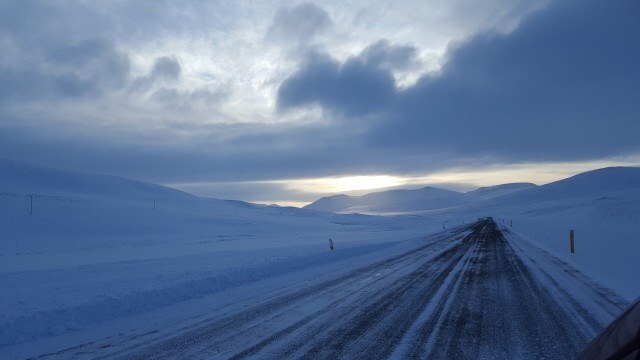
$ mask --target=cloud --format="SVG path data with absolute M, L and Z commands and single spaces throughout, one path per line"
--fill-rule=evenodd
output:
M 417 49 L 412 46 L 390 44 L 389 41 L 382 39 L 366 47 L 359 56 L 360 60 L 367 64 L 391 71 L 396 69 L 400 70 L 404 70 L 416 65 L 416 57 Z
M 302 45 L 310 41 L 314 36 L 331 27 L 332 21 L 327 12 L 318 6 L 312 3 L 304 3 L 290 8 L 284 7 L 280 8 L 276 13 L 272 24 L 267 32 L 266 39 L 272 41 L 287 45 Z
M 131 90 L 135 92 L 146 92 L 152 90 L 154 85 L 166 83 L 174 83 L 179 80 L 182 72 L 182 69 L 177 59 L 171 56 L 156 57 L 152 68 L 148 74 L 137 78 L 131 83 Z
M 0 155 L 57 167 L 114 174 L 163 183 L 222 182 L 357 175 L 418 174 L 453 166 L 467 167 L 504 162 L 602 157 L 638 151 L 637 102 L 638 76 L 636 4 L 622 1 L 608 4 L 559 0 L 534 15 L 529 14 L 541 2 L 494 0 L 471 11 L 466 1 L 419 3 L 401 2 L 388 9 L 382 3 L 341 3 L 305 4 L 192 1 L 187 4 L 175 0 L 102 2 L 74 0 L 57 3 L 27 0 L 0 2 Z M 440 67 L 444 43 L 476 34 L 451 47 L 442 71 L 419 78 L 420 72 Z
M 89 39 L 45 50 L 39 63 L 17 63 L 0 66 L 0 102 L 23 100 L 72 98 L 101 95 L 104 91 L 122 88 L 128 80 L 130 69 L 130 64 L 128 55 L 118 50 L 110 41 L 103 39 Z
M 181 67 L 177 60 L 174 57 L 164 56 L 156 59 L 151 73 L 151 77 L 155 79 L 161 79 L 178 80 L 181 74 Z
M 342 64 L 325 54 L 314 52 L 308 54 L 305 62 L 298 71 L 281 83 L 278 90 L 278 109 L 283 110 L 290 108 L 315 104 L 319 105 L 333 113 L 345 116 L 360 116 L 382 111 L 394 103 L 397 91 L 393 70 L 405 70 L 415 65 L 416 50 L 413 46 L 391 44 L 386 40 L 379 40 L 368 46 L 359 54 L 350 58 Z
M 0 59 L 0 102 L 16 104 L 22 102 L 32 103 L 41 100 L 60 100 L 72 98 L 83 98 L 99 96 L 107 92 L 122 88 L 128 82 L 131 66 L 129 55 L 108 38 L 106 32 L 101 31 L 103 23 L 99 16 L 82 4 L 67 3 L 53 5 L 46 2 L 25 0 L 0 2 L 0 51 L 3 55 Z
M 49 50 L 46 57 L 47 65 L 52 65 L 56 67 L 51 72 L 57 72 L 73 75 L 85 82 L 94 86 L 96 90 L 116 88 L 121 88 L 128 80 L 130 69 L 130 62 L 127 54 L 117 49 L 115 45 L 109 40 L 99 38 L 97 39 L 88 39 L 69 44 L 66 44 Z
M 161 105 L 165 108 L 180 112 L 182 112 L 182 115 L 196 109 L 210 109 L 228 96 L 228 93 L 222 90 L 210 90 L 206 89 L 186 90 L 180 90 L 172 88 L 163 88 L 158 89 L 151 94 L 151 98 L 157 103 Z
M 379 121 L 369 130 L 368 147 L 407 151 L 451 153 L 460 158 L 489 156 L 507 161 L 576 159 L 593 158 L 637 152 L 640 148 L 640 102 L 638 96 L 640 89 L 640 42 L 635 34 L 640 34 L 640 24 L 636 16 L 640 11 L 640 2 L 627 0 L 613 3 L 594 1 L 559 1 L 525 19 L 515 30 L 507 34 L 492 32 L 479 34 L 450 48 L 445 64 L 439 73 L 422 76 L 414 86 L 401 90 L 396 87 L 388 67 L 379 66 L 391 59 L 404 59 L 408 56 L 388 56 L 389 46 L 373 44 L 359 56 L 340 63 L 328 56 L 314 56 L 282 83 L 278 92 L 278 103 L 283 110 L 316 104 L 331 112 L 353 116 L 378 115 Z
M 353 58 L 341 64 L 327 56 L 320 54 L 311 54 L 301 68 L 278 87 L 278 107 L 282 110 L 295 107 L 317 104 L 328 110 L 347 116 L 359 116 L 382 110 L 393 102 L 395 94 L 395 81 L 391 73 L 381 68 L 380 63 L 363 61 L 359 58 Z

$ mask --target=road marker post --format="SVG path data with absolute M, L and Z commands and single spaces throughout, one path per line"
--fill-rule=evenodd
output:
M 332 239 L 329 239 L 330 250 L 334 250 L 334 247 Z
M 571 253 L 575 253 L 575 249 L 574 242 L 575 242 L 574 231 L 572 228 L 570 231 L 570 249 Z

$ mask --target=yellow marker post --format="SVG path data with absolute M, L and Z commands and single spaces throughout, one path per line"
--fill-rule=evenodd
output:
M 571 253 L 575 253 L 574 240 L 574 231 L 572 228 L 570 231 L 570 249 Z

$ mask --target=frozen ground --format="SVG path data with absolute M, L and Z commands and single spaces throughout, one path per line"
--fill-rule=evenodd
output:
M 268 358 L 469 358 L 570 358 L 627 305 L 626 301 L 567 264 L 535 247 L 503 227 L 502 233 L 493 221 L 484 220 L 430 236 L 417 238 L 366 254 L 220 291 L 215 294 L 100 324 L 92 331 L 49 338 L 36 342 L 38 348 L 17 345 L 6 348 L 7 354 L 43 358 L 131 358 L 135 359 Z
M 97 356 L 165 354 L 169 357 L 181 357 L 167 349 L 174 342 L 194 345 L 183 350 L 197 358 L 219 352 L 220 356 L 280 354 L 299 340 L 299 332 L 326 327 L 328 332 L 318 336 L 326 339 L 338 353 L 354 354 L 371 341 L 381 344 L 381 355 L 425 354 L 435 342 L 417 347 L 420 332 L 458 323 L 455 316 L 464 312 L 494 314 L 483 307 L 486 302 L 461 301 L 469 297 L 460 284 L 468 284 L 473 298 L 479 297 L 509 305 L 512 295 L 496 300 L 490 286 L 474 275 L 478 270 L 503 274 L 508 295 L 529 291 L 547 309 L 534 317 L 544 324 L 546 315 L 564 318 L 560 330 L 572 334 L 561 350 L 568 355 L 615 315 L 620 307 L 640 294 L 639 238 L 634 234 L 640 223 L 640 178 L 636 170 L 592 174 L 560 184 L 530 188 L 462 206 L 393 217 L 333 214 L 290 208 L 266 207 L 239 202 L 200 198 L 168 188 L 119 178 L 65 172 L 0 160 L 0 354 L 0 358 L 93 358 Z M 461 245 L 464 230 L 439 232 L 469 223 L 484 215 L 492 215 L 505 232 L 505 240 Z M 522 273 L 528 273 L 528 291 L 514 287 L 508 271 Z M 433 338 L 452 355 L 458 354 L 460 345 L 447 342 L 446 332 Z M 387 324 L 401 322 L 403 327 L 387 342 L 380 340 Z M 506 354 L 526 354 L 541 343 L 530 342 L 515 348 L 503 349 Z M 568 228 L 576 229 L 577 254 L 568 254 Z M 311 340 L 294 355 L 322 355 Z M 228 316 L 237 316 L 232 331 L 214 330 Z M 378 306 L 388 309 L 379 318 L 356 314 Z M 333 337 L 334 333 L 352 333 L 355 344 Z M 504 252 L 493 262 L 485 254 L 491 249 Z M 328 238 L 335 240 L 336 251 L 328 250 Z M 509 312 L 534 311 L 511 306 Z M 503 263 L 496 261 L 505 257 L 519 261 Z M 210 345 L 223 338 L 226 347 Z M 398 290 L 405 295 L 389 301 Z M 486 267 L 494 262 L 506 269 Z M 471 352 L 481 357 L 487 349 Z M 294 297 L 287 305 L 277 301 Z M 238 337 L 252 341 L 235 342 Z
M 133 358 L 288 358 L 440 358 L 444 359 L 475 358 L 505 359 L 542 357 L 571 358 L 614 316 L 627 304 L 612 292 L 596 285 L 565 264 L 537 263 L 540 259 L 553 263 L 555 259 L 534 252 L 513 235 L 508 242 L 492 220 L 483 220 L 425 240 L 411 250 L 325 280 L 313 282 L 261 301 L 232 315 L 226 314 L 215 320 L 152 346 L 121 354 Z M 569 291 L 567 283 L 577 282 Z

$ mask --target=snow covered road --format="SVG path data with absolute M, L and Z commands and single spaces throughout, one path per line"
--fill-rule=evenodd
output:
M 105 356 L 143 359 L 228 358 L 510 358 L 572 358 L 594 335 L 623 310 L 626 302 L 610 291 L 596 284 L 566 264 L 521 241 L 507 229 L 503 232 L 492 219 L 483 219 L 475 223 L 428 239 L 419 247 L 328 279 L 308 280 L 294 289 L 286 288 L 257 297 L 228 309 L 221 309 L 209 320 L 183 330 L 175 337 L 123 346 Z

